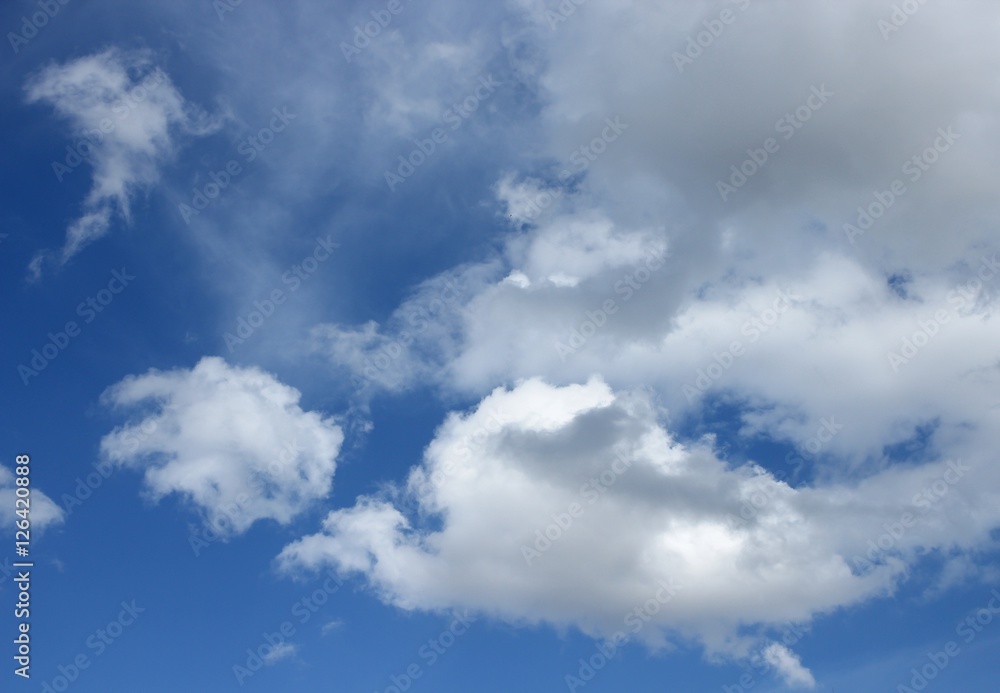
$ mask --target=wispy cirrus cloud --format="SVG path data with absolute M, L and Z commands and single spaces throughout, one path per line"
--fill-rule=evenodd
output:
M 45 103 L 69 123 L 72 143 L 67 149 L 66 162 L 53 162 L 54 173 L 61 180 L 85 160 L 92 166 L 92 187 L 84 201 L 82 214 L 67 227 L 65 244 L 57 254 L 45 251 L 36 255 L 29 267 L 30 274 L 37 280 L 49 259 L 61 267 L 85 247 L 108 232 L 115 217 L 120 217 L 126 224 L 131 222 L 130 205 L 135 195 L 157 182 L 161 165 L 171 159 L 178 149 L 180 136 L 202 136 L 219 129 L 221 118 L 210 115 L 185 100 L 164 70 L 154 64 L 153 55 L 147 51 L 128 51 L 112 48 L 98 53 L 45 67 L 29 79 L 24 89 L 28 103 Z

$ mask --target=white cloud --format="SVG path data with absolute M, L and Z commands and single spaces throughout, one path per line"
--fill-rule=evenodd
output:
M 96 211 L 87 213 L 76 220 L 67 228 L 66 243 L 62 253 L 62 262 L 66 262 L 70 258 L 91 242 L 104 235 L 109 229 L 112 211 L 110 206 L 103 206 Z
M 802 666 L 798 656 L 793 653 L 785 646 L 778 643 L 772 643 L 763 650 L 763 656 L 766 662 L 775 667 L 788 686 L 796 688 L 815 688 L 816 682 L 810 671 Z
M 876 262 L 883 251 L 908 265 L 940 267 L 959 258 L 969 243 L 991 240 L 990 225 L 976 220 L 996 217 L 987 182 L 997 170 L 982 154 L 996 147 L 995 123 L 1000 93 L 985 67 L 999 52 L 989 37 L 998 25 L 984 0 L 969 0 L 925 8 L 887 43 L 876 25 L 891 11 L 860 0 L 817 6 L 780 8 L 768 3 L 731 3 L 736 20 L 681 73 L 673 60 L 721 9 L 712 3 L 672 4 L 608 3 L 580 8 L 552 31 L 543 15 L 527 12 L 539 26 L 538 61 L 545 68 L 538 77 L 545 94 L 546 153 L 560 160 L 593 137 L 593 127 L 607 116 L 620 113 L 632 127 L 586 170 L 605 203 L 623 217 L 654 214 L 675 207 L 670 218 L 692 222 L 684 234 L 698 234 L 703 245 L 715 245 L 724 224 L 736 222 L 745 229 L 757 260 L 775 269 L 809 246 L 844 241 L 841 225 L 898 176 L 905 161 L 929 146 L 938 129 L 953 125 L 963 138 L 917 182 L 906 181 L 910 190 L 864 239 L 863 252 Z M 776 137 L 781 149 L 726 204 L 721 200 L 715 184 L 769 136 Z M 813 86 L 824 85 L 835 94 L 788 140 L 775 123 L 804 103 Z M 829 235 L 803 233 L 788 224 L 797 220 L 820 220 L 829 226 Z M 925 76 L 915 67 L 927 64 L 945 68 Z M 853 37 L 849 52 L 837 38 L 844 35 Z M 950 49 L 957 42 L 970 48 L 960 53 Z M 656 65 L 662 69 L 636 70 L 634 65 Z
M 348 373 L 351 387 L 365 397 L 379 391 L 401 392 L 417 383 L 434 380 L 457 353 L 463 327 L 463 312 L 470 299 L 491 285 L 499 269 L 498 262 L 486 262 L 441 274 L 421 283 L 389 317 L 383 327 L 372 320 L 359 327 L 325 324 L 315 326 L 311 333 L 312 348 L 326 355 L 334 364 Z
M 65 515 L 64 510 L 37 488 L 31 488 L 29 515 L 32 530 L 39 533 L 50 526 L 64 523 Z M 0 526 L 12 532 L 16 529 L 16 522 L 22 518 L 16 514 L 16 493 L 15 474 L 8 467 L 0 465 Z
M 327 635 L 330 633 L 343 627 L 344 621 L 340 619 L 335 619 L 324 624 L 321 629 L 321 635 Z
M 385 600 L 406 609 L 469 608 L 511 622 L 574 626 L 595 637 L 608 637 L 629 624 L 622 617 L 653 598 L 665 580 L 680 587 L 679 592 L 637 636 L 654 647 L 676 638 L 694 638 L 713 652 L 747 657 L 769 630 L 891 592 L 918 551 L 981 540 L 1000 516 L 988 493 L 977 499 L 972 479 L 954 481 L 909 527 L 870 567 L 858 561 L 914 495 L 947 473 L 943 462 L 881 472 L 859 483 L 793 488 L 755 464 L 732 468 L 718 458 L 710 440 L 681 446 L 659 422 L 661 415 L 642 391 L 615 393 L 603 381 L 594 378 L 585 384 L 554 387 L 539 380 L 527 380 L 511 390 L 496 389 L 469 415 L 450 414 L 403 486 L 385 496 L 360 498 L 354 507 L 331 512 L 321 531 L 284 547 L 278 562 L 287 571 L 331 565 L 342 571 L 360 573 Z M 803 685 L 809 677 L 792 655 L 770 648 L 771 657 L 789 680 Z M 975 521 L 948 524 L 968 503 L 980 508 Z
M 295 655 L 298 649 L 296 645 L 287 642 L 283 642 L 273 646 L 268 650 L 267 654 L 262 657 L 264 664 L 268 666 L 272 666 L 282 660 L 286 659 Z
M 244 532 L 255 520 L 270 518 L 284 524 L 330 492 L 338 453 L 344 436 L 339 425 L 316 412 L 306 412 L 299 406 L 300 392 L 258 369 L 233 367 L 218 357 L 203 358 L 194 368 L 163 372 L 154 370 L 140 376 L 131 376 L 106 391 L 105 400 L 116 407 L 141 408 L 142 420 L 116 429 L 101 440 L 102 457 L 122 466 L 143 470 L 146 490 L 155 501 L 170 493 L 179 493 L 198 507 L 206 519 L 225 534 Z
M 496 206 L 512 227 L 497 255 L 444 272 L 427 285 L 453 280 L 467 288 L 416 340 L 401 318 L 408 301 L 384 325 L 318 327 L 314 342 L 338 365 L 391 393 L 430 382 L 448 396 L 484 397 L 476 414 L 447 419 L 397 497 L 367 497 L 328 516 L 321 531 L 285 548 L 280 559 L 285 567 L 329 564 L 361 573 L 386 600 L 408 609 L 468 606 L 510 621 L 574 625 L 599 637 L 621 627 L 621 615 L 651 597 L 663 577 L 686 585 L 643 638 L 686 636 L 733 655 L 761 651 L 791 686 L 815 683 L 795 654 L 766 640 L 767 629 L 890 593 L 928 550 L 952 556 L 940 584 L 953 584 L 972 569 L 959 558 L 991 545 L 990 532 L 999 525 L 1000 471 L 993 462 L 998 425 L 996 221 L 1000 211 L 987 182 L 996 179 L 996 116 L 1000 90 L 984 66 L 999 55 L 984 1 L 925 7 L 887 44 L 877 30 L 882 11 L 858 0 L 815 8 L 775 8 L 764 3 L 738 3 L 737 21 L 681 74 L 671 57 L 719 11 L 712 4 L 586 4 L 552 28 L 539 2 L 512 3 L 524 20 L 537 26 L 506 43 L 518 74 L 542 95 L 537 141 L 500 131 L 513 150 L 537 153 L 521 174 L 497 173 Z M 632 391 L 647 387 L 678 422 L 711 417 L 719 400 L 740 412 L 739 440 L 786 442 L 804 456 L 803 478 L 790 485 L 755 467 L 727 468 L 706 440 L 680 445 Z M 611 462 L 616 443 L 635 456 L 629 472 L 530 568 L 518 555 L 520 545 L 578 498 L 585 474 Z M 715 185 L 769 136 L 779 139 L 780 150 L 726 202 Z M 842 228 L 899 177 L 908 189 L 868 232 L 850 242 Z M 916 180 L 901 167 L 950 126 L 961 136 Z M 628 128 L 580 166 L 573 159 L 617 113 Z M 787 140 L 777 123 L 818 92 L 830 95 Z M 769 499 L 746 526 L 734 530 L 724 520 L 757 492 Z M 473 441 L 493 407 L 505 411 L 504 424 Z M 898 538 L 887 534 L 908 513 L 916 519 Z M 874 570 L 859 570 L 857 557 L 876 556 Z M 905 292 L 889 285 L 890 275 L 907 276 Z M 575 175 L 566 185 L 553 182 L 563 167 Z M 856 38 L 847 54 L 839 37 Z M 526 420 L 531 411 L 556 421 Z M 524 381 L 510 392 L 493 387 Z M 760 460 L 772 472 L 780 461 Z
M 154 65 L 149 52 L 110 50 L 45 67 L 31 78 L 26 86 L 27 102 L 49 104 L 70 123 L 72 138 L 64 161 L 54 162 L 54 171 L 60 181 L 87 160 L 93 168 L 93 185 L 85 201 L 83 214 L 68 226 L 65 244 L 57 259 L 63 265 L 87 245 L 108 232 L 114 213 L 129 223 L 131 198 L 158 181 L 160 165 L 172 157 L 177 147 L 177 134 L 204 135 L 218 128 L 219 122 L 185 101 L 164 71 Z M 45 253 L 41 253 L 32 261 L 31 272 L 37 278 Z
M 721 396 L 743 405 L 746 435 L 766 435 L 800 446 L 807 444 L 825 418 L 834 417 L 844 428 L 824 450 L 837 456 L 838 468 L 881 463 L 885 448 L 913 436 L 917 426 L 932 422 L 938 429 L 931 442 L 942 455 L 960 457 L 991 444 L 997 409 L 980 405 L 994 400 L 998 375 L 992 345 L 1000 336 L 995 315 L 1000 286 L 1000 267 L 992 254 L 972 253 L 969 263 L 911 278 L 908 299 L 901 298 L 888 286 L 886 275 L 843 252 L 825 251 L 764 278 L 725 253 L 720 273 L 701 273 L 701 286 L 691 286 L 696 275 L 684 247 L 667 251 L 667 236 L 648 230 L 623 231 L 608 223 L 595 223 L 588 212 L 580 218 L 570 213 L 508 242 L 504 262 L 490 261 L 442 275 L 426 284 L 439 287 L 449 281 L 461 287 L 444 310 L 423 316 L 419 335 L 403 317 L 419 300 L 405 302 L 385 328 L 318 328 L 315 334 L 331 360 L 363 380 L 396 392 L 420 381 L 475 397 L 498 383 L 541 375 L 558 384 L 581 382 L 597 372 L 616 388 L 652 384 L 677 417 L 699 412 L 708 398 Z M 923 345 L 914 353 L 909 351 L 914 336 Z

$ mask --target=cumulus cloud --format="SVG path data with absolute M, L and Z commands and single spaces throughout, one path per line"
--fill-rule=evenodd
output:
M 37 488 L 31 488 L 29 515 L 32 530 L 39 532 L 50 526 L 64 523 L 65 515 L 64 510 Z M 16 493 L 15 474 L 8 467 L 0 465 L 0 526 L 13 532 L 16 528 L 16 523 L 21 517 L 16 514 Z
M 764 435 L 801 447 L 809 444 L 826 418 L 838 422 L 838 433 L 824 448 L 841 468 L 883 464 L 886 449 L 913 438 L 922 426 L 935 429 L 929 443 L 942 455 L 961 457 L 977 446 L 991 445 L 997 409 L 980 405 L 994 400 L 998 375 L 992 345 L 1000 336 L 996 316 L 1000 269 L 996 254 L 980 252 L 944 270 L 911 275 L 903 297 L 889 275 L 842 251 L 825 251 L 765 277 L 741 265 L 734 253 L 722 253 L 724 271 L 704 274 L 698 287 L 685 247 L 670 247 L 670 237 L 656 229 L 623 229 L 586 213 L 568 213 L 542 225 L 527 238 L 519 235 L 508 241 L 505 256 L 438 277 L 427 286 L 458 285 L 465 289 L 448 295 L 447 309 L 426 314 L 411 325 L 403 317 L 422 304 L 418 299 L 403 304 L 386 327 L 318 327 L 313 336 L 335 364 L 350 370 L 355 380 L 395 392 L 421 382 L 475 397 L 499 383 L 541 375 L 558 384 L 581 382 L 598 372 L 614 387 L 653 386 L 679 419 L 696 415 L 720 397 L 741 407 L 746 435 Z
M 996 145 L 995 123 L 1000 93 L 984 67 L 999 51 L 988 38 L 998 25 L 987 1 L 971 0 L 922 9 L 902 30 L 885 39 L 877 25 L 892 9 L 855 0 L 780 9 L 768 3 L 732 2 L 733 22 L 702 51 L 689 45 L 722 11 L 716 4 L 704 2 L 680 5 L 619 3 L 579 9 L 552 31 L 544 14 L 526 12 L 540 28 L 539 79 L 545 93 L 546 154 L 561 161 L 596 135 L 594 128 L 608 116 L 619 113 L 631 128 L 585 168 L 604 202 L 623 218 L 674 211 L 692 222 L 685 233 L 700 235 L 703 246 L 714 246 L 729 227 L 735 228 L 759 263 L 773 270 L 817 246 L 848 241 L 841 227 L 898 177 L 908 190 L 856 245 L 873 264 L 889 256 L 910 266 L 938 268 L 962 258 L 969 244 L 991 240 L 990 224 L 977 221 L 997 218 L 986 180 L 997 171 L 982 155 Z M 779 149 L 725 201 L 716 186 L 769 137 L 774 137 Z M 940 130 L 951 126 L 961 137 L 913 180 L 901 167 L 932 144 Z M 926 77 L 918 67 L 931 60 L 947 69 Z M 833 93 L 822 104 L 810 98 L 815 86 Z M 821 221 L 827 232 L 801 233 L 809 221 Z M 695 54 L 693 64 L 677 68 L 675 55 Z M 853 48 L 846 52 L 837 36 L 851 35 Z M 634 70 L 636 64 L 662 66 L 659 70 Z M 610 37 L 608 25 L 622 30 Z
M 763 656 L 766 662 L 775 667 L 788 686 L 798 688 L 815 688 L 816 683 L 814 677 L 807 669 L 803 667 L 798 656 L 793 653 L 786 647 L 778 643 L 773 643 L 763 650 Z
M 574 626 L 595 637 L 609 637 L 620 629 L 656 648 L 676 639 L 695 639 L 712 652 L 744 657 L 768 645 L 767 632 L 789 622 L 806 622 L 816 615 L 892 592 L 918 550 L 982 540 L 1000 514 L 960 480 L 970 469 L 950 473 L 946 461 L 882 472 L 859 483 L 794 487 L 754 462 L 735 467 L 718 458 L 711 439 L 681 445 L 662 424 L 663 415 L 644 391 L 615 392 L 597 377 L 584 384 L 556 387 L 533 378 L 509 390 L 498 388 L 468 414 L 450 414 L 402 487 L 382 496 L 361 497 L 355 506 L 329 513 L 321 531 L 286 546 L 278 560 L 285 571 L 332 566 L 346 573 L 360 573 L 385 600 L 406 609 L 470 608 L 510 622 Z M 871 556 L 867 542 L 883 535 L 884 525 L 900 522 L 900 507 L 941 479 L 949 480 L 928 511 L 913 510 L 914 523 L 884 551 Z M 804 686 L 812 679 L 793 654 L 772 644 L 763 652 L 789 682 Z M 663 607 L 646 611 L 649 626 L 627 616 L 657 597 L 665 583 L 678 591 Z M 949 527 L 944 521 L 972 502 L 981 510 L 974 522 Z
M 330 492 L 343 432 L 332 419 L 299 407 L 300 392 L 257 368 L 237 368 L 216 357 L 203 358 L 194 368 L 162 372 L 154 370 L 139 376 L 130 376 L 108 390 L 103 399 L 112 406 L 140 411 L 140 420 L 115 429 L 101 440 L 101 455 L 114 464 L 143 471 L 146 491 L 155 500 L 176 492 L 194 504 L 211 524 L 225 535 L 241 533 L 257 520 L 268 518 L 284 524 Z
M 616 389 L 651 385 L 679 419 L 700 417 L 720 399 L 739 408 L 745 437 L 768 437 L 804 448 L 831 416 L 842 428 L 823 448 L 829 466 L 810 464 L 811 472 L 832 477 L 890 464 L 894 446 L 923 444 L 933 454 L 955 457 L 981 454 L 995 443 L 997 382 L 994 352 L 1000 271 L 993 229 L 1000 214 L 986 182 L 997 174 L 982 153 L 994 150 L 999 91 L 984 72 L 982 58 L 999 50 L 986 36 L 996 23 L 980 0 L 924 8 L 898 32 L 879 30 L 886 13 L 857 0 L 780 12 L 765 3 L 734 3 L 734 22 L 690 63 L 675 60 L 719 10 L 707 2 L 688 6 L 618 4 L 581 8 L 555 19 L 544 2 L 512 2 L 510 11 L 535 30 L 518 33 L 524 80 L 533 80 L 543 96 L 538 156 L 519 172 L 499 172 L 495 192 L 498 212 L 513 225 L 496 256 L 451 270 L 430 282 L 477 272 L 455 307 L 402 358 L 381 357 L 409 335 L 402 324 L 317 327 L 318 347 L 355 375 L 368 368 L 374 385 L 394 393 L 421 382 L 477 399 L 499 384 L 539 376 L 558 384 L 580 383 L 596 372 Z M 724 201 L 717 186 L 770 136 L 780 147 Z M 930 55 L 963 80 L 935 71 L 930 84 L 912 68 Z M 898 178 L 904 189 L 882 213 L 876 204 Z M 628 127 L 612 142 L 600 136 L 612 116 Z M 848 56 L 829 27 L 858 39 Z M 664 65 L 664 70 L 633 70 L 635 64 Z M 870 226 L 859 219 L 871 209 L 877 217 Z M 955 41 L 975 48 L 966 52 L 950 50 Z
M 768 640 L 769 629 L 891 592 L 929 550 L 950 556 L 941 585 L 956 583 L 975 570 L 969 554 L 989 544 L 1000 496 L 1000 475 L 990 461 L 997 444 L 996 289 L 996 160 L 1000 90 L 988 69 L 998 56 L 996 15 L 985 0 L 926 6 L 888 37 L 879 27 L 891 10 L 858 0 L 779 8 L 770 3 L 730 2 L 735 19 L 690 62 L 677 58 L 721 11 L 718 3 L 588 3 L 563 16 L 542 0 L 518 0 L 489 8 L 503 17 L 501 47 L 476 36 L 465 44 L 442 43 L 435 22 L 461 21 L 457 13 L 408 15 L 351 63 L 364 85 L 362 140 L 377 141 L 363 158 L 375 177 L 397 156 L 398 138 L 427 132 L 469 81 L 496 66 L 505 88 L 476 114 L 500 149 L 514 153 L 496 170 L 495 209 L 511 226 L 492 255 L 468 259 L 418 286 L 386 319 L 317 325 L 310 340 L 356 387 L 393 395 L 424 383 L 481 405 L 473 414 L 450 416 L 397 495 L 367 497 L 327 517 L 323 530 L 287 547 L 280 560 L 287 568 L 328 563 L 362 574 L 388 601 L 410 609 L 467 606 L 510 620 L 574 625 L 599 637 L 622 627 L 622 615 L 653 598 L 665 578 L 685 585 L 641 638 L 692 637 L 721 652 L 762 655 L 792 685 L 808 686 L 812 678 L 793 652 Z M 691 439 L 684 424 L 712 418 L 720 402 L 738 413 L 737 443 L 775 442 L 795 448 L 802 463 L 796 475 L 782 474 L 778 459 L 732 467 L 710 440 Z M 587 475 L 606 471 L 622 451 L 629 470 L 530 567 L 520 551 L 580 497 Z M 780 146 L 743 183 L 732 175 L 769 137 Z M 303 137 L 316 160 L 330 157 L 314 144 L 353 130 L 322 124 Z M 869 227 L 861 219 L 898 179 L 906 187 Z M 489 165 L 482 148 L 450 148 L 451 163 Z M 675 428 L 639 393 L 645 389 L 670 412 Z M 513 113 L 501 92 L 531 103 Z M 491 119 L 494 107 L 529 124 Z M 609 118 L 621 123 L 617 138 L 603 136 Z M 908 512 L 917 522 L 896 538 L 895 532 Z M 868 227 L 848 235 L 845 224 Z M 722 196 L 720 180 L 736 188 Z
M 204 135 L 218 128 L 219 122 L 185 100 L 164 71 L 153 63 L 153 57 L 148 51 L 125 51 L 113 49 L 45 67 L 29 80 L 25 88 L 28 103 L 44 103 L 52 106 L 58 115 L 69 122 L 72 138 L 64 160 L 53 162 L 54 174 L 61 181 L 85 161 L 92 167 L 93 184 L 83 204 L 84 211 L 67 229 L 65 244 L 55 260 L 62 266 L 87 245 L 106 234 L 116 214 L 130 223 L 130 203 L 135 194 L 155 183 L 159 177 L 159 167 L 177 151 L 177 135 Z M 28 269 L 37 278 L 40 274 L 46 253 L 39 253 Z

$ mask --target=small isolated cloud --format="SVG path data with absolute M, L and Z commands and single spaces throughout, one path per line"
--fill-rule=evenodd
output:
M 801 664 L 799 657 L 782 644 L 772 643 L 763 650 L 763 657 L 778 673 L 789 687 L 813 689 L 817 685 L 811 672 Z
M 340 629 L 344 625 L 343 621 L 339 619 L 335 619 L 323 625 L 321 629 L 321 635 L 325 636 L 334 631 Z
M 72 140 L 66 151 L 65 160 L 53 162 L 54 173 L 61 181 L 85 161 L 93 167 L 93 184 L 84 202 L 82 214 L 68 226 L 65 243 L 57 258 L 58 265 L 64 264 L 88 244 L 106 234 L 116 213 L 128 223 L 130 219 L 130 201 L 134 194 L 158 181 L 160 165 L 175 153 L 177 134 L 205 135 L 218 128 L 220 121 L 186 102 L 163 70 L 153 65 L 151 55 L 145 51 L 124 51 L 113 49 L 46 67 L 29 80 L 25 88 L 28 103 L 46 103 L 70 123 Z M 29 264 L 29 273 L 38 278 L 48 253 L 41 253 Z
M 284 642 L 272 647 L 261 659 L 266 666 L 271 666 L 282 660 L 286 659 L 295 655 L 298 649 L 296 645 Z
M 30 494 L 29 517 L 32 531 L 39 532 L 52 525 L 64 523 L 65 516 L 64 511 L 54 502 L 37 488 L 32 488 Z M 5 466 L 0 465 L 0 527 L 13 532 L 16 528 L 16 521 L 21 519 L 16 513 L 17 508 L 15 507 L 16 493 L 15 474 Z
M 259 369 L 232 367 L 219 357 L 203 358 L 194 368 L 162 372 L 154 370 L 139 376 L 130 376 L 108 390 L 103 397 L 111 406 L 133 408 L 146 406 L 142 420 L 116 429 L 101 440 L 101 456 L 117 465 L 144 470 L 145 488 L 154 500 L 176 492 L 194 503 L 204 514 L 206 520 L 225 534 L 241 534 L 256 520 L 270 518 L 283 524 L 329 493 L 343 436 L 341 428 L 331 419 L 299 407 L 300 392 Z

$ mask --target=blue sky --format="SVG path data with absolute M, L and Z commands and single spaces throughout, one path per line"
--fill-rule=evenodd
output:
M 524 0 L 474 5 L 450 0 L 329 3 L 17 1 L 0 9 L 4 33 L 0 278 L 4 293 L 0 521 L 9 550 L 0 568 L 1 629 L 14 640 L 16 455 L 31 455 L 31 679 L 16 676 L 9 643 L 5 687 L 35 691 L 749 691 L 958 691 L 994 689 L 1000 613 L 997 309 L 998 18 L 988 2 L 620 2 Z

